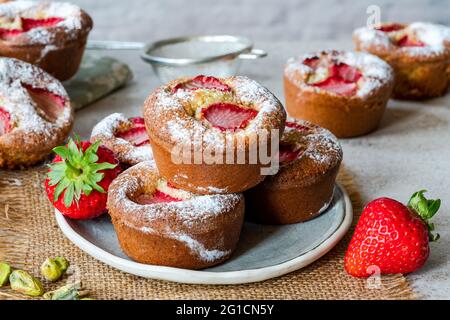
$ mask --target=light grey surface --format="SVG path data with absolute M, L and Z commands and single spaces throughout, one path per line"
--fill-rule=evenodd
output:
M 201 270 L 209 272 L 226 272 L 265 268 L 282 264 L 310 252 L 323 243 L 341 227 L 346 213 L 351 214 L 346 207 L 344 196 L 340 189 L 336 188 L 333 200 L 327 210 L 320 216 L 307 222 L 289 225 L 272 226 L 259 225 L 245 222 L 238 245 L 231 258 L 224 263 L 217 266 Z M 71 228 L 77 233 L 97 247 L 107 252 L 123 259 L 130 260 L 122 251 L 109 216 L 103 215 L 102 217 L 88 221 L 81 221 L 66 219 Z
M 420 20 L 450 24 L 447 0 L 410 0 L 318 1 L 297 0 L 274 1 L 191 1 L 189 6 L 182 6 L 183 0 L 154 1 L 140 0 L 118 1 L 114 0 L 72 0 L 82 6 L 93 16 L 95 23 L 92 39 L 143 41 L 196 33 L 228 33 L 254 37 L 257 46 L 269 51 L 270 57 L 256 61 L 243 63 L 242 73 L 254 78 L 270 88 L 282 101 L 282 70 L 284 62 L 289 56 L 312 50 L 327 48 L 352 49 L 350 37 L 353 28 L 364 24 L 367 17 L 365 12 L 368 4 L 380 4 L 383 20 L 411 21 Z M 431 245 L 431 254 L 425 268 L 408 277 L 420 298 L 446 299 L 450 298 L 450 128 L 450 96 L 446 97 L 432 100 L 423 103 L 391 101 L 379 130 L 365 137 L 342 141 L 345 155 L 344 165 L 354 176 L 362 198 L 365 203 L 377 197 L 388 196 L 406 202 L 412 192 L 426 187 L 430 192 L 430 196 L 440 197 L 443 201 L 442 208 L 435 221 L 442 240 Z M 159 83 L 149 66 L 138 60 L 138 52 L 108 53 L 129 63 L 135 74 L 135 82 L 127 88 L 77 113 L 75 130 L 87 137 L 93 125 L 109 113 L 119 111 L 132 115 L 140 114 L 144 99 Z
M 365 24 L 367 19 L 366 10 L 369 5 L 379 5 L 382 19 L 386 21 L 397 21 L 401 22 L 422 20 L 449 24 L 448 0 L 282 0 L 229 0 L 225 1 L 197 0 L 94 0 L 70 0 L 86 9 L 94 17 L 95 28 L 92 34 L 93 39 L 142 41 L 152 41 L 170 37 L 194 34 L 216 34 L 227 33 L 249 36 L 256 40 L 287 41 L 298 41 L 346 39 L 354 28 Z

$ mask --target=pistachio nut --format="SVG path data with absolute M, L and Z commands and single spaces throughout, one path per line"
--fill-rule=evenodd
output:
M 88 298 L 82 298 L 79 300 L 95 300 L 97 299 L 86 297 Z
M 12 291 L 13 290 L 29 296 L 41 296 L 44 292 L 43 286 L 39 280 L 33 277 L 33 276 L 22 270 L 14 270 L 10 275 L 9 279 Z
M 80 300 L 80 296 L 78 290 L 78 286 L 73 284 L 69 284 L 69 285 L 64 286 L 55 290 L 44 294 L 44 298 L 48 300 Z
M 59 265 L 55 260 L 51 258 L 47 258 L 41 266 L 40 270 L 43 277 L 48 280 L 51 281 L 57 281 L 62 276 L 63 272 L 62 273 L 61 268 Z
M 63 257 L 58 256 L 54 259 L 57 264 L 58 264 L 60 268 L 62 273 L 65 273 L 67 270 L 70 264 L 68 260 Z
M 8 283 L 10 274 L 11 274 L 11 268 L 8 264 L 4 263 L 0 263 L 0 287 L 2 287 Z

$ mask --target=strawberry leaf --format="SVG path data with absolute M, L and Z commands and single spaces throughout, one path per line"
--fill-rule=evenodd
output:
M 408 207 L 417 213 L 428 227 L 430 241 L 436 241 L 440 238 L 439 234 L 434 235 L 432 232 L 434 229 L 434 225 L 428 221 L 436 214 L 440 207 L 441 203 L 441 199 L 427 199 L 424 195 L 428 190 L 421 190 L 414 193 L 410 199 L 408 203 Z

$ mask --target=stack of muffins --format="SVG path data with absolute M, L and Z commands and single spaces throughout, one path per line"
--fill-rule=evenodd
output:
M 335 180 L 342 157 L 342 151 L 335 137 L 328 131 L 306 121 L 286 119 L 284 108 L 271 92 L 256 82 L 245 77 L 218 78 L 198 76 L 194 78 L 179 79 L 157 89 L 149 96 L 144 105 L 144 118 L 147 136 L 136 133 L 137 126 L 128 127 L 134 121 L 117 114 L 107 117 L 94 128 L 91 141 L 100 140 L 131 167 L 114 180 L 108 191 L 108 209 L 124 252 L 134 260 L 143 263 L 195 269 L 205 268 L 222 262 L 230 257 L 237 244 L 245 215 L 247 219 L 258 223 L 275 224 L 297 223 L 311 219 L 325 210 L 332 201 Z M 141 154 L 150 147 L 153 152 L 140 162 L 132 155 Z

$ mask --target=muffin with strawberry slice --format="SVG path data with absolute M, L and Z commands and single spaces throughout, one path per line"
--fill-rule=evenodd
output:
M 75 5 L 64 2 L 36 1 L 25 1 L 19 0 L 0 4 L 0 56 L 16 58 L 36 65 L 45 70 L 59 80 L 67 80 L 77 72 L 83 55 L 88 35 L 92 27 L 92 21 L 88 14 Z
M 420 99 L 436 97 L 446 94 L 450 85 L 450 28 L 442 25 L 420 22 L 415 22 L 410 24 L 384 23 L 376 27 L 363 27 L 354 31 L 353 38 L 357 50 L 366 51 L 378 56 L 387 62 L 394 68 L 395 76 L 394 97 L 402 99 Z
M 328 131 L 307 121 L 301 120 L 288 119 L 285 130 L 279 145 L 279 155 L 280 169 L 278 173 L 268 177 L 260 184 L 245 193 L 246 201 L 246 217 L 252 221 L 265 224 L 289 224 L 307 221 L 325 212 L 328 206 L 332 203 L 336 178 L 343 155 L 341 147 L 335 136 Z
M 199 195 L 191 192 L 179 189 L 162 177 L 153 161 L 144 161 L 124 171 L 111 185 L 108 192 L 108 209 L 121 246 L 125 253 L 132 259 L 141 263 L 192 269 L 200 269 L 221 263 L 230 257 L 239 239 L 244 217 L 244 198 L 242 194 Z
M 370 54 L 338 51 L 324 51 L 316 53 L 312 53 L 288 60 L 284 73 L 284 86 L 286 102 L 286 108 L 289 115 L 297 119 L 302 119 L 310 121 L 331 131 L 339 138 L 359 136 L 366 134 L 376 129 L 383 115 L 393 87 L 393 75 L 392 68 L 385 62 L 379 58 Z
M 271 134 L 272 130 L 282 133 L 286 116 L 283 107 L 276 97 L 267 89 L 251 79 L 244 77 L 216 78 L 201 75 L 193 78 L 177 79 L 155 90 L 147 99 L 144 105 L 144 117 L 156 163 L 162 177 L 168 180 L 176 187 L 200 194 L 232 193 L 246 190 L 261 182 L 264 178 L 262 170 L 270 165 L 270 156 L 267 162 L 258 155 L 258 150 L 271 150 Z M 256 157 L 250 157 L 252 152 Z
M 133 117 L 129 118 L 120 113 L 114 113 L 104 118 L 93 128 L 91 136 L 91 142 L 99 141 L 107 148 L 112 151 L 121 163 L 127 166 L 133 165 L 143 161 L 145 161 L 153 159 L 152 151 L 150 146 L 148 134 L 145 127 L 144 120 L 142 117 Z
M 64 215 L 73 219 L 89 219 L 97 217 L 106 212 L 107 192 L 110 184 L 117 176 L 120 172 L 119 162 L 111 151 L 102 146 L 97 142 L 93 144 L 87 141 L 75 141 L 70 138 L 67 146 L 61 146 L 54 148 L 56 156 L 50 165 L 45 184 L 48 197 L 55 208 Z

